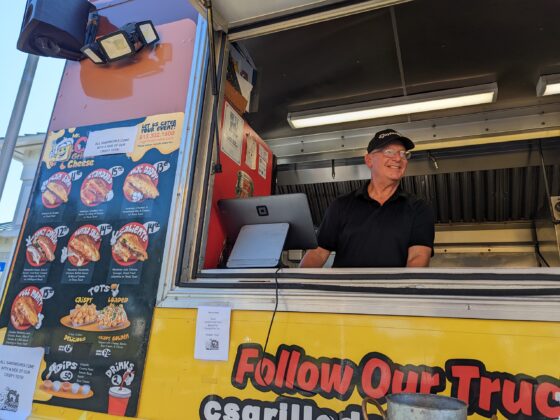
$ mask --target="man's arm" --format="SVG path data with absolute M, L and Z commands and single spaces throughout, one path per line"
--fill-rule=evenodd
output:
M 406 267 L 427 267 L 429 266 L 432 250 L 430 247 L 421 245 L 415 245 L 408 248 L 408 257 Z
M 318 248 L 312 250 L 308 250 L 302 259 L 299 266 L 301 268 L 321 268 L 325 263 L 330 255 L 330 251 L 321 247 L 316 247 Z

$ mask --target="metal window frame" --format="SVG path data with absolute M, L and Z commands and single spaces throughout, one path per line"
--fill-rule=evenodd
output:
M 203 130 L 203 121 L 201 115 L 205 100 L 205 83 L 208 59 L 207 38 L 207 25 L 205 19 L 200 15 L 198 16 L 188 91 L 184 113 L 184 117 L 177 166 L 177 173 L 173 189 L 174 193 L 171 201 L 167 235 L 162 260 L 162 265 L 157 294 L 157 303 L 166 298 L 167 293 L 175 287 L 175 279 L 179 270 L 183 263 L 183 256 L 180 251 L 184 246 L 185 241 L 188 237 L 188 228 L 196 182 L 196 169 L 197 160 L 195 156 L 205 147 L 200 141 L 200 134 Z
M 426 269 L 422 270 L 402 269 L 358 269 L 318 270 L 284 269 L 279 272 L 275 270 L 200 270 L 207 231 L 213 178 L 209 170 L 216 154 L 211 133 L 212 104 L 204 100 L 198 136 L 198 148 L 191 157 L 192 185 L 188 209 L 182 208 L 182 214 L 189 214 L 189 221 L 183 219 L 184 238 L 182 242 L 173 241 L 173 246 L 182 246 L 182 258 L 177 264 L 162 272 L 162 280 L 158 293 L 158 306 L 166 308 L 196 308 L 201 305 L 221 304 L 240 310 L 262 310 L 269 311 L 274 309 L 276 288 L 279 287 L 279 311 L 346 313 L 447 317 L 462 318 L 560 321 L 560 293 L 555 292 L 560 286 L 560 269 L 520 270 L 467 270 L 478 278 L 460 281 L 462 289 L 494 290 L 501 287 L 504 291 L 504 297 L 488 296 L 478 293 L 462 295 L 452 294 L 446 296 L 436 293 L 402 294 L 403 281 L 407 288 L 421 291 L 429 285 L 450 290 L 457 286 L 456 280 L 464 270 L 458 269 Z M 228 54 L 228 42 L 266 34 L 348 15 L 351 10 L 347 9 L 325 15 L 309 15 L 302 21 L 287 21 L 223 36 L 218 47 L 222 51 L 218 61 Z M 511 287 L 503 286 L 513 278 L 518 280 L 512 287 L 526 287 L 530 290 L 536 290 L 541 296 L 511 296 Z M 347 289 L 335 291 L 331 286 L 342 278 Z M 206 85 L 204 99 L 211 98 L 210 87 Z M 174 267 L 178 273 L 177 283 L 171 281 Z M 519 273 L 527 275 L 526 281 L 518 282 Z M 388 2 L 370 1 L 362 4 L 377 5 Z M 223 86 L 225 66 L 221 65 L 220 72 Z M 223 89 L 220 89 L 219 104 L 223 102 Z M 378 290 L 374 292 L 363 291 L 369 288 Z M 163 255 L 170 260 L 171 252 Z M 435 278 L 426 279 L 426 274 Z M 395 280 L 394 275 L 403 277 Z M 421 279 L 413 279 L 418 274 Z

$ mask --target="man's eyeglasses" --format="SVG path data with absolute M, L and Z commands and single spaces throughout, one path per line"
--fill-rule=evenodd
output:
M 398 155 L 397 154 L 401 157 L 399 158 L 406 160 L 410 160 L 411 156 L 412 156 L 412 152 L 407 150 L 406 151 L 402 150 L 386 149 L 374 149 L 371 153 L 381 152 L 385 157 L 390 158 L 394 158 Z

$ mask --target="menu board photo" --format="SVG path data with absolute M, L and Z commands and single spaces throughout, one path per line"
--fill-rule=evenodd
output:
M 9 280 L 0 317 L 0 327 L 5 330 L 4 345 L 45 348 L 40 377 L 34 397 L 36 402 L 118 415 L 136 416 L 148 340 L 165 245 L 177 165 L 183 118 L 182 112 L 92 126 L 70 128 L 48 133 L 25 221 L 9 275 Z

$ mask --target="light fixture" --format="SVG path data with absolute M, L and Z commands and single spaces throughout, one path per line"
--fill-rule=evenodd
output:
M 119 30 L 103 36 L 97 39 L 97 42 L 101 50 L 107 59 L 108 62 L 113 62 L 133 55 L 137 52 L 134 41 L 125 30 Z
M 157 32 L 152 22 L 148 20 L 149 21 L 144 21 L 136 23 L 136 31 L 142 40 L 145 45 L 149 45 L 159 41 L 159 37 Z
M 551 95 L 560 94 L 560 74 L 554 74 L 550 75 L 546 75 L 540 77 L 537 84 L 536 91 L 537 96 L 546 96 Z
M 103 64 L 123 59 L 134 55 L 145 46 L 156 43 L 160 38 L 152 22 L 148 20 L 135 23 L 129 23 L 125 25 L 118 30 L 100 37 L 95 41 L 88 44 L 81 48 L 82 53 L 89 58 L 96 64 Z
M 491 83 L 483 85 L 454 89 L 373 101 L 306 111 L 289 113 L 287 118 L 291 128 L 300 128 L 355 121 L 418 113 L 453 108 L 489 103 L 496 101 L 498 87 L 496 83 Z
M 92 61 L 96 64 L 103 64 L 107 62 L 103 54 L 100 50 L 99 45 L 95 42 L 88 44 L 81 48 L 81 52 Z

